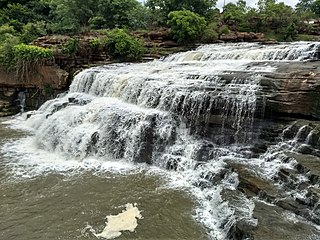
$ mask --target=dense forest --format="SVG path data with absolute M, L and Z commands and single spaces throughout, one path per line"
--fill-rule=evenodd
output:
M 226 34 L 231 31 L 248 32 L 263 32 L 267 38 L 281 41 L 308 40 L 306 35 L 314 33 L 312 27 L 307 21 L 320 18 L 320 0 L 302 0 L 293 8 L 275 0 L 259 0 L 255 8 L 249 7 L 244 0 L 228 4 L 223 7 L 222 12 L 216 8 L 216 0 L 147 0 L 144 5 L 136 0 L 17 0 L 10 1 L 0 0 L 0 64 L 8 70 L 52 57 L 52 50 L 27 45 L 40 36 L 56 34 L 73 35 L 95 31 L 105 35 L 103 39 L 92 39 L 89 45 L 93 48 L 103 45 L 110 57 L 114 58 L 132 60 L 138 59 L 143 53 L 142 42 L 129 34 L 134 31 L 147 31 L 162 27 L 170 29 L 171 37 L 180 44 L 187 44 L 195 42 L 215 42 L 221 34 Z M 64 51 L 69 54 L 76 49 L 76 38 L 71 41 L 67 42 Z

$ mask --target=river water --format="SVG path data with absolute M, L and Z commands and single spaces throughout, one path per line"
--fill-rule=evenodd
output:
M 0 187 L 0 239 L 98 239 L 94 234 L 103 231 L 106 216 L 120 214 L 128 203 L 136 204 L 142 215 L 134 232 L 123 232 L 119 239 L 210 239 L 218 240 L 233 239 L 297 239 L 319 239 L 317 203 L 307 207 L 304 212 L 286 211 L 294 199 L 308 200 L 308 193 L 297 188 L 307 179 L 301 173 L 290 188 L 277 180 L 277 174 L 282 169 L 293 172 L 296 163 L 293 158 L 285 161 L 285 151 L 295 151 L 296 140 L 284 140 L 279 130 L 278 142 L 270 142 L 258 156 L 251 151 L 253 144 L 259 140 L 260 123 L 255 117 L 258 111 L 263 112 L 260 93 L 261 76 L 277 70 L 273 63 L 281 61 L 287 64 L 313 58 L 319 49 L 319 43 L 295 43 L 266 46 L 257 44 L 229 44 L 200 46 L 197 50 L 173 55 L 161 60 L 140 64 L 116 64 L 87 69 L 79 73 L 72 82 L 69 92 L 47 102 L 36 111 L 0 120 Z M 269 202 L 263 202 L 268 198 L 260 199 L 257 192 L 246 193 L 241 187 L 243 176 L 269 190 L 272 195 Z M 313 189 L 317 190 L 319 186 L 314 184 Z M 280 207 L 279 201 L 285 201 Z
M 82 166 L 69 166 L 69 170 L 60 172 L 58 168 L 64 166 L 50 166 L 45 164 L 36 166 L 37 156 L 29 160 L 34 162 L 34 166 L 19 164 L 15 158 L 14 154 L 7 155 L 2 152 L 0 156 L 0 187 L 1 191 L 0 198 L 0 239 L 12 240 L 53 239 L 96 239 L 89 229 L 94 229 L 98 232 L 103 229 L 106 215 L 121 213 L 126 203 L 135 203 L 142 212 L 143 219 L 139 220 L 139 225 L 134 233 L 124 233 L 121 239 L 152 239 L 156 238 L 163 239 L 206 239 L 205 230 L 197 223 L 192 216 L 197 203 L 184 192 L 167 187 L 165 178 L 158 174 L 148 172 L 142 168 L 137 170 L 132 166 L 105 166 L 104 171 Z M 25 132 L 9 129 L 6 124 L 0 124 L 0 142 L 2 146 L 26 136 Z

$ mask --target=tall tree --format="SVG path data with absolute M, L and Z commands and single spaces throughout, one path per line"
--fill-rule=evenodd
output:
M 296 5 L 296 10 L 301 11 L 307 11 L 311 10 L 311 8 L 314 2 L 314 0 L 300 0 Z
M 213 9 L 215 9 L 216 4 L 217 0 L 147 0 L 146 5 L 155 15 L 158 19 L 160 17 L 162 21 L 166 21 L 168 17 L 168 14 L 173 11 L 186 10 L 199 14 L 201 16 L 208 17 Z
M 98 0 L 98 10 L 97 14 L 104 19 L 105 27 L 111 28 L 118 27 L 127 27 L 131 28 L 140 27 L 145 23 L 144 17 L 148 14 L 145 7 L 140 4 L 137 0 Z

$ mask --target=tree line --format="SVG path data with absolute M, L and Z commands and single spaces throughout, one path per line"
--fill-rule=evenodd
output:
M 110 52 L 110 46 L 124 47 L 125 43 L 118 44 L 114 41 L 130 41 L 130 46 L 142 52 L 135 41 L 123 34 L 135 30 L 147 31 L 159 27 L 167 27 L 171 29 L 172 37 L 178 42 L 184 44 L 191 43 L 195 41 L 206 42 L 215 42 L 221 34 L 225 34 L 231 31 L 258 32 L 265 33 L 267 37 L 282 41 L 289 41 L 296 40 L 298 33 L 312 33 L 312 28 L 306 21 L 313 18 L 320 18 L 320 0 L 302 0 L 293 8 L 281 2 L 274 0 L 259 0 L 255 8 L 249 7 L 245 0 L 240 0 L 235 3 L 229 3 L 223 7 L 222 12 L 216 8 L 216 0 L 147 0 L 144 5 L 136 0 L 9 0 L 0 0 L 0 64 L 6 65 L 14 56 L 13 46 L 23 43 L 27 44 L 40 36 L 52 34 L 65 34 L 69 35 L 92 31 L 111 31 L 110 37 L 115 37 L 108 44 Z M 119 49 L 124 53 L 127 49 Z M 136 55 L 129 51 L 132 56 Z

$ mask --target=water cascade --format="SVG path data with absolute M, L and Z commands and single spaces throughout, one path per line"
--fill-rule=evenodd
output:
M 25 109 L 26 103 L 25 104 L 26 100 L 26 95 L 24 91 L 20 91 L 18 94 L 18 100 L 17 98 L 18 106 L 19 108 L 21 113 L 23 113 Z
M 265 102 L 260 83 L 263 75 L 276 70 L 274 62 L 295 62 L 315 58 L 320 43 L 303 43 L 268 45 L 240 43 L 242 44 L 219 44 L 202 46 L 193 51 L 175 54 L 163 59 L 147 63 L 133 64 L 115 64 L 87 69 L 76 75 L 67 94 L 47 102 L 37 111 L 33 112 L 24 123 L 34 132 L 33 142 L 39 149 L 63 156 L 66 160 L 71 159 L 82 161 L 89 157 L 106 160 L 110 159 L 140 164 L 145 163 L 164 170 L 171 185 L 185 189 L 200 203 L 196 210 L 195 219 L 204 225 L 207 230 L 209 239 L 251 239 L 251 230 L 260 225 L 254 214 L 255 207 L 260 208 L 265 203 L 279 207 L 298 216 L 294 221 L 302 221 L 305 225 L 320 227 L 319 202 L 316 198 L 306 208 L 298 209 L 283 199 L 309 201 L 310 189 L 300 187 L 312 176 L 306 175 L 302 170 L 298 173 L 299 179 L 290 178 L 292 172 L 299 165 L 294 156 L 284 153 L 298 150 L 303 144 L 310 144 L 314 141 L 317 131 L 310 126 L 298 127 L 296 123 L 285 130 L 261 152 L 252 149 L 254 145 L 260 141 Z M 261 178 L 265 185 L 275 184 L 269 192 L 256 185 L 250 185 L 253 178 Z M 311 240 L 320 232 L 315 227 L 309 235 Z

